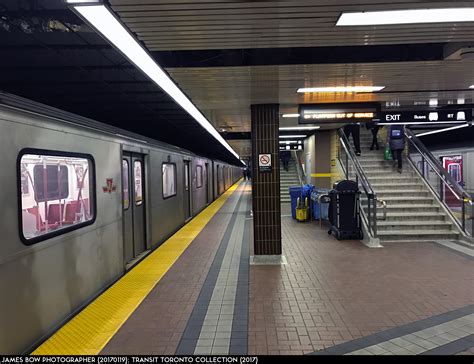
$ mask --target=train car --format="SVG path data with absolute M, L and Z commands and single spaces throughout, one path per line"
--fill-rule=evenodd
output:
M 242 168 L 202 157 L 185 150 L 62 111 L 5 94 L 0 94 L 0 142 L 2 166 L 0 174 L 0 200 L 2 204 L 0 259 L 0 354 L 27 353 L 122 275 L 139 260 L 163 242 L 240 178 Z

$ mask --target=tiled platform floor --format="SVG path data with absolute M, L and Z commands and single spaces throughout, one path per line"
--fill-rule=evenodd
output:
M 281 267 L 250 267 L 250 301 L 249 354 L 304 354 L 330 347 L 338 344 L 442 313 L 474 303 L 474 265 L 471 259 L 433 243 L 397 243 L 378 249 L 369 249 L 357 241 L 338 241 L 327 234 L 327 229 L 320 230 L 317 223 L 299 223 L 288 217 L 282 218 L 283 248 L 288 264 Z
M 281 266 L 245 266 L 248 253 L 247 245 L 251 240 L 251 220 L 244 210 L 250 207 L 250 194 L 248 188 L 235 191 L 235 198 L 228 200 L 220 212 L 214 217 L 103 350 L 102 354 L 205 354 L 206 346 L 210 353 L 222 350 L 232 353 L 233 341 L 235 350 L 246 350 L 248 354 L 307 354 L 329 349 L 336 353 L 349 353 L 361 350 L 383 351 L 384 341 L 395 340 L 400 343 L 396 330 L 400 328 L 400 336 L 432 329 L 437 324 L 419 320 L 447 316 L 440 322 L 446 330 L 458 330 L 450 326 L 454 320 L 467 316 L 474 307 L 474 267 L 472 258 L 435 243 L 397 243 L 378 249 L 369 249 L 357 241 L 337 241 L 316 223 L 298 223 L 287 216 L 290 212 L 285 206 L 282 211 L 283 248 L 288 264 Z M 214 333 L 208 333 L 212 322 L 222 319 L 232 322 L 221 339 L 218 322 Z M 461 321 L 468 340 L 472 337 L 470 322 Z M 462 348 L 452 353 L 470 354 L 474 349 L 464 343 Z M 223 297 L 219 315 L 214 310 L 216 296 Z M 372 343 L 374 333 L 384 338 Z M 463 311 L 455 317 L 450 314 L 453 310 Z M 228 275 L 223 279 L 221 270 L 229 270 Z M 231 282 L 233 287 L 220 287 L 226 282 Z M 225 305 L 233 306 L 233 310 L 223 311 Z M 443 347 L 440 339 L 434 348 Z M 247 340 L 248 345 L 242 345 L 242 340 Z

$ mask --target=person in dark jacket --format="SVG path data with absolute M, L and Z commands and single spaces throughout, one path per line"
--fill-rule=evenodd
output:
M 403 159 L 402 153 L 405 147 L 404 129 L 404 125 L 389 125 L 387 136 L 390 148 L 392 150 L 392 154 L 394 161 L 396 158 L 397 162 L 398 172 L 402 174 L 402 157 Z
M 377 135 L 380 127 L 379 126 L 376 122 L 371 121 L 366 123 L 366 127 L 371 131 L 373 139 L 372 138 L 372 143 L 370 149 L 370 150 L 374 150 L 374 146 L 376 150 L 379 150 L 379 146 L 377 138 Z
M 288 171 L 289 169 L 289 162 L 291 158 L 291 155 L 289 151 L 281 151 L 280 153 L 280 157 L 282 161 L 285 171 Z
M 351 123 L 344 126 L 344 132 L 348 140 L 351 133 L 355 149 L 356 155 L 359 156 L 361 155 L 360 142 L 360 124 L 358 123 Z

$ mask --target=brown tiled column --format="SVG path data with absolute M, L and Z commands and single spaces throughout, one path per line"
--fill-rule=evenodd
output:
M 280 198 L 279 143 L 279 104 L 251 105 L 252 157 L 252 182 L 254 242 L 254 253 L 255 257 L 269 255 L 278 256 L 282 254 L 281 235 L 281 213 Z M 271 171 L 264 172 L 259 169 L 259 154 L 271 154 Z

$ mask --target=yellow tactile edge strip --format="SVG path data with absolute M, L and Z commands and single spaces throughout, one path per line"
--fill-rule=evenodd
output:
M 34 351 L 32 355 L 97 355 L 105 346 L 145 298 L 223 205 L 240 184 L 239 180 L 221 196 L 148 256 L 133 269 L 114 284 L 54 334 Z

